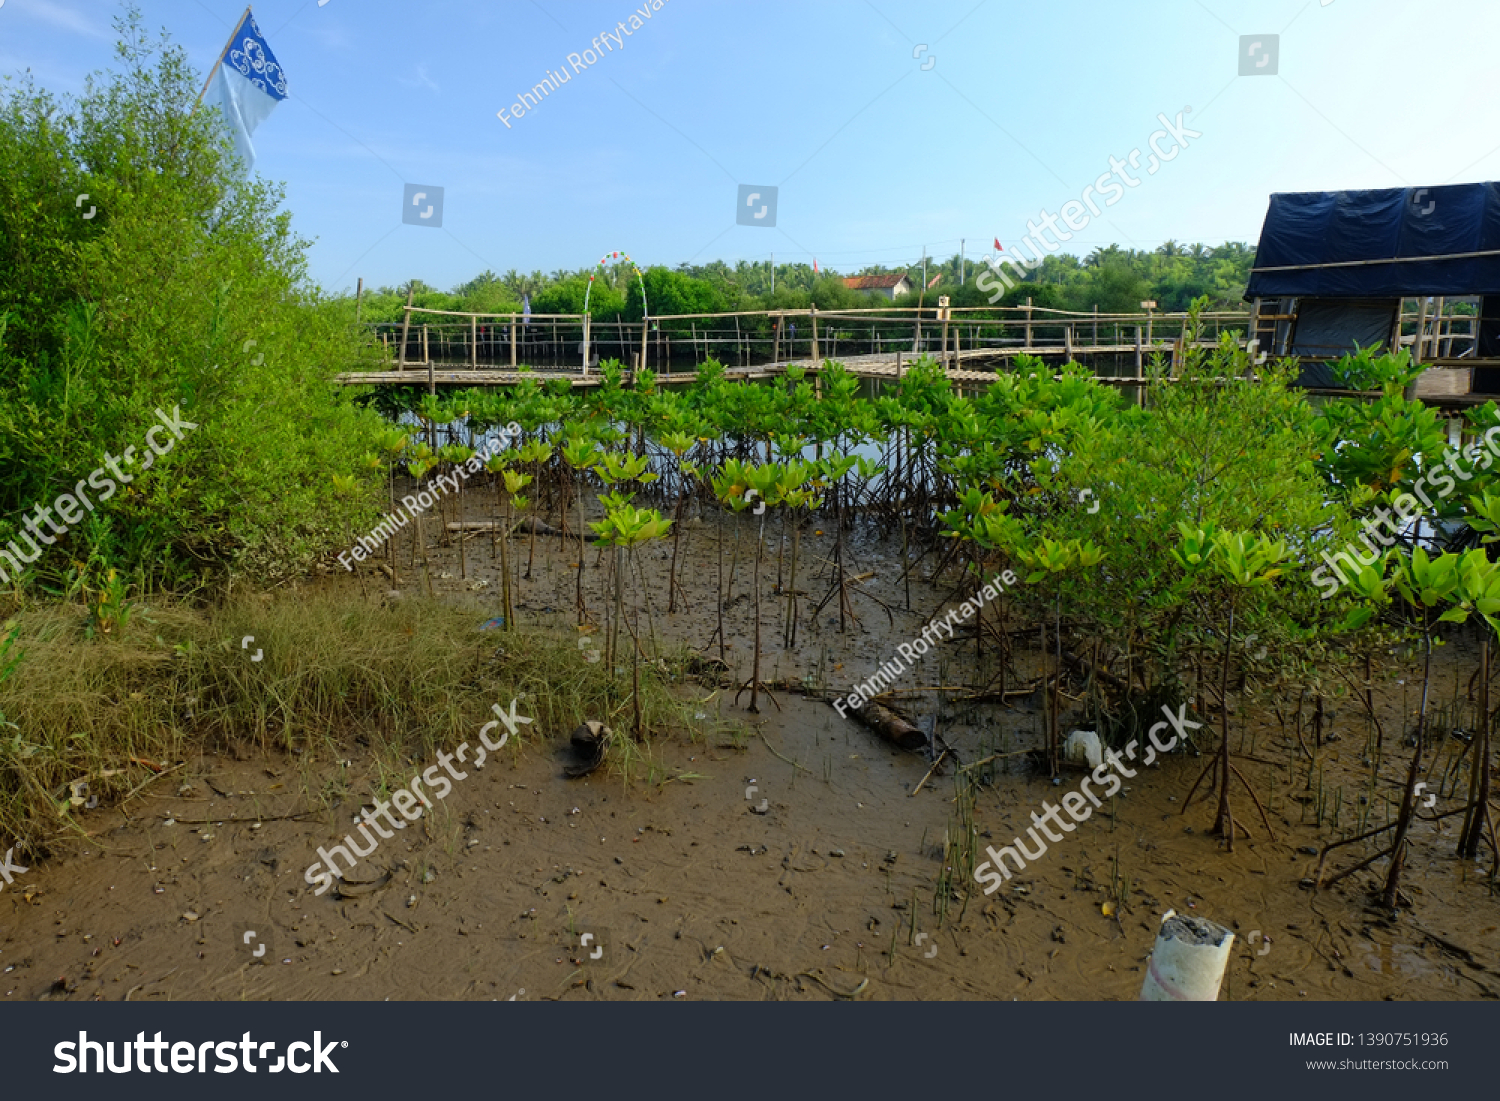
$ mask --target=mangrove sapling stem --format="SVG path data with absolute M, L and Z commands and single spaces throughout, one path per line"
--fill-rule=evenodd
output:
M 638 608 L 636 614 L 635 629 L 632 633 L 635 651 L 632 655 L 632 697 L 634 717 L 634 736 L 637 742 L 641 742 L 643 738 L 642 714 L 640 700 L 640 665 L 638 627 Z M 633 547 L 630 554 L 634 557 Z
M 530 505 L 531 530 L 527 566 L 524 576 L 524 580 L 530 580 L 532 576 L 537 530 L 539 526 L 537 522 L 538 505 L 538 494 L 533 493 Z
M 760 664 L 762 641 L 761 614 L 761 562 L 763 549 L 765 520 L 762 514 L 757 534 L 754 582 L 755 624 L 752 669 L 752 694 L 749 710 L 752 714 L 759 714 L 758 697 L 760 685 Z
M 466 563 L 466 539 L 461 531 L 458 540 L 461 563 L 461 579 L 467 580 Z M 462 524 L 465 514 L 463 503 L 463 490 L 462 479 L 460 479 L 456 508 L 459 521 Z
M 621 548 L 616 544 L 611 564 L 614 575 L 614 618 L 611 627 L 610 658 L 611 678 L 615 675 L 615 663 L 618 653 L 618 635 L 623 608 L 623 571 L 621 567 Z
M 501 525 L 500 502 L 500 479 L 497 475 L 495 499 L 492 504 L 492 525 L 491 529 L 492 545 L 492 564 L 497 556 L 498 540 Z
M 1230 768 L 1233 773 L 1242 783 L 1256 805 L 1268 832 L 1269 837 L 1273 841 L 1278 840 L 1265 809 L 1261 804 L 1257 796 L 1249 782 L 1236 766 L 1230 764 Z
M 835 558 L 838 577 L 840 628 L 840 633 L 844 633 L 846 629 L 845 617 L 846 607 L 852 616 L 852 608 L 848 602 L 846 587 L 843 549 L 844 545 L 843 503 L 842 478 L 833 487 L 836 518 L 836 545 Z
M 736 518 L 734 550 L 731 556 L 731 562 L 727 588 L 724 598 L 724 603 L 729 604 L 733 598 L 732 590 L 737 571 L 737 565 L 740 548 L 742 524 L 736 513 Z
M 1229 786 L 1230 782 L 1229 739 L 1229 717 L 1228 690 L 1235 612 L 1235 602 L 1231 598 L 1221 670 L 1221 743 L 1219 755 L 1221 766 L 1219 778 L 1219 801 L 1214 831 L 1227 838 L 1228 851 L 1232 853 L 1235 826 L 1230 803 Z
M 511 531 L 511 514 L 510 503 L 507 496 L 503 511 L 504 532 L 500 539 L 502 583 L 502 605 L 504 617 L 504 629 L 508 632 L 515 630 L 511 591 L 511 578 L 508 547 Z
M 724 514 L 722 509 L 719 514 L 718 533 L 718 565 L 716 591 L 717 627 L 720 654 L 718 659 L 727 666 L 727 660 L 725 656 L 724 610 L 724 579 L 723 560 L 724 538 Z
M 1054 777 L 1058 775 L 1059 763 L 1060 704 L 1059 697 L 1063 671 L 1061 632 L 1061 591 L 1059 587 L 1056 599 L 1056 629 L 1055 634 L 1056 664 L 1053 685 L 1053 700 L 1048 744 L 1050 775 Z
M 682 526 L 681 521 L 684 505 L 687 498 L 687 483 L 684 475 L 679 493 L 673 521 L 673 547 L 669 573 L 669 616 L 675 612 L 675 602 L 677 587 L 676 574 Z M 684 607 L 687 608 L 686 594 L 684 590 Z
M 1481 691 L 1480 722 L 1470 745 L 1475 755 L 1471 764 L 1468 809 L 1458 843 L 1458 854 L 1468 859 L 1477 857 L 1483 822 L 1486 816 L 1489 788 L 1489 749 L 1491 718 L 1489 706 L 1490 654 L 1490 639 L 1486 632 L 1481 649 L 1480 676 Z
M 1431 676 L 1432 641 L 1428 610 L 1424 605 L 1422 612 L 1424 651 L 1424 674 L 1416 739 L 1401 805 L 1396 822 L 1396 832 L 1391 845 L 1391 858 L 1383 894 L 1383 903 L 1388 908 L 1395 908 L 1398 900 L 1400 875 L 1404 861 L 1406 839 L 1415 805 L 1415 788 L 1421 768 Z

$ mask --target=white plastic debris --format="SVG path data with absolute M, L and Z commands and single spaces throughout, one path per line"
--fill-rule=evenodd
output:
M 1164 917 L 1149 961 L 1140 997 L 1140 1001 L 1217 1001 L 1235 936 L 1230 930 L 1204 918 L 1196 916 L 1179 916 L 1170 910 Z
M 1087 764 L 1092 768 L 1097 768 L 1103 763 L 1102 746 L 1097 733 L 1093 731 L 1075 730 L 1068 735 L 1063 744 L 1064 759 L 1072 763 Z

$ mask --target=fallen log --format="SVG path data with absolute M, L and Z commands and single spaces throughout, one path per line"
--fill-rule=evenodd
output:
M 846 707 L 847 713 L 886 741 L 904 750 L 915 751 L 925 748 L 929 741 L 926 733 L 889 709 L 873 701 L 868 701 L 857 707 Z
M 514 523 L 510 529 L 510 535 L 533 532 L 542 535 L 562 535 L 561 531 L 553 527 L 544 520 L 529 518 L 524 518 Z M 450 532 L 490 532 L 502 527 L 502 524 L 492 521 L 453 521 L 446 524 L 446 529 Z

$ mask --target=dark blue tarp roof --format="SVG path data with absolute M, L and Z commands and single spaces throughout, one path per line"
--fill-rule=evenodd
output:
M 1500 294 L 1500 182 L 1418 188 L 1272 194 L 1245 297 L 1311 296 L 1336 298 Z

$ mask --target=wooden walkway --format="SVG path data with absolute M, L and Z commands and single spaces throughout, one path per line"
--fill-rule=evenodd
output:
M 361 385 L 508 386 L 531 380 L 543 384 L 556 379 L 568 379 L 574 388 L 598 387 L 602 381 L 598 370 L 521 370 L 501 367 L 439 366 L 434 363 L 423 365 L 408 364 L 405 369 L 365 372 L 346 372 L 335 376 L 338 384 Z M 1075 349 L 1036 345 L 1029 347 L 974 349 L 949 353 L 947 375 L 953 383 L 983 385 L 995 380 L 994 365 L 1023 353 L 1045 359 L 1060 359 L 1071 353 L 1133 354 L 1137 349 L 1133 343 Z M 845 356 L 836 361 L 859 378 L 895 381 L 915 357 L 904 352 L 899 363 L 891 354 Z M 817 372 L 822 364 L 808 357 L 740 368 L 726 367 L 725 377 L 740 380 L 772 379 L 783 375 L 790 366 Z M 657 385 L 690 384 L 698 378 L 696 370 L 666 373 L 656 372 Z M 1133 382 L 1137 379 L 1099 376 L 1101 382 Z M 1171 344 L 1163 344 L 1154 350 L 1169 355 Z

